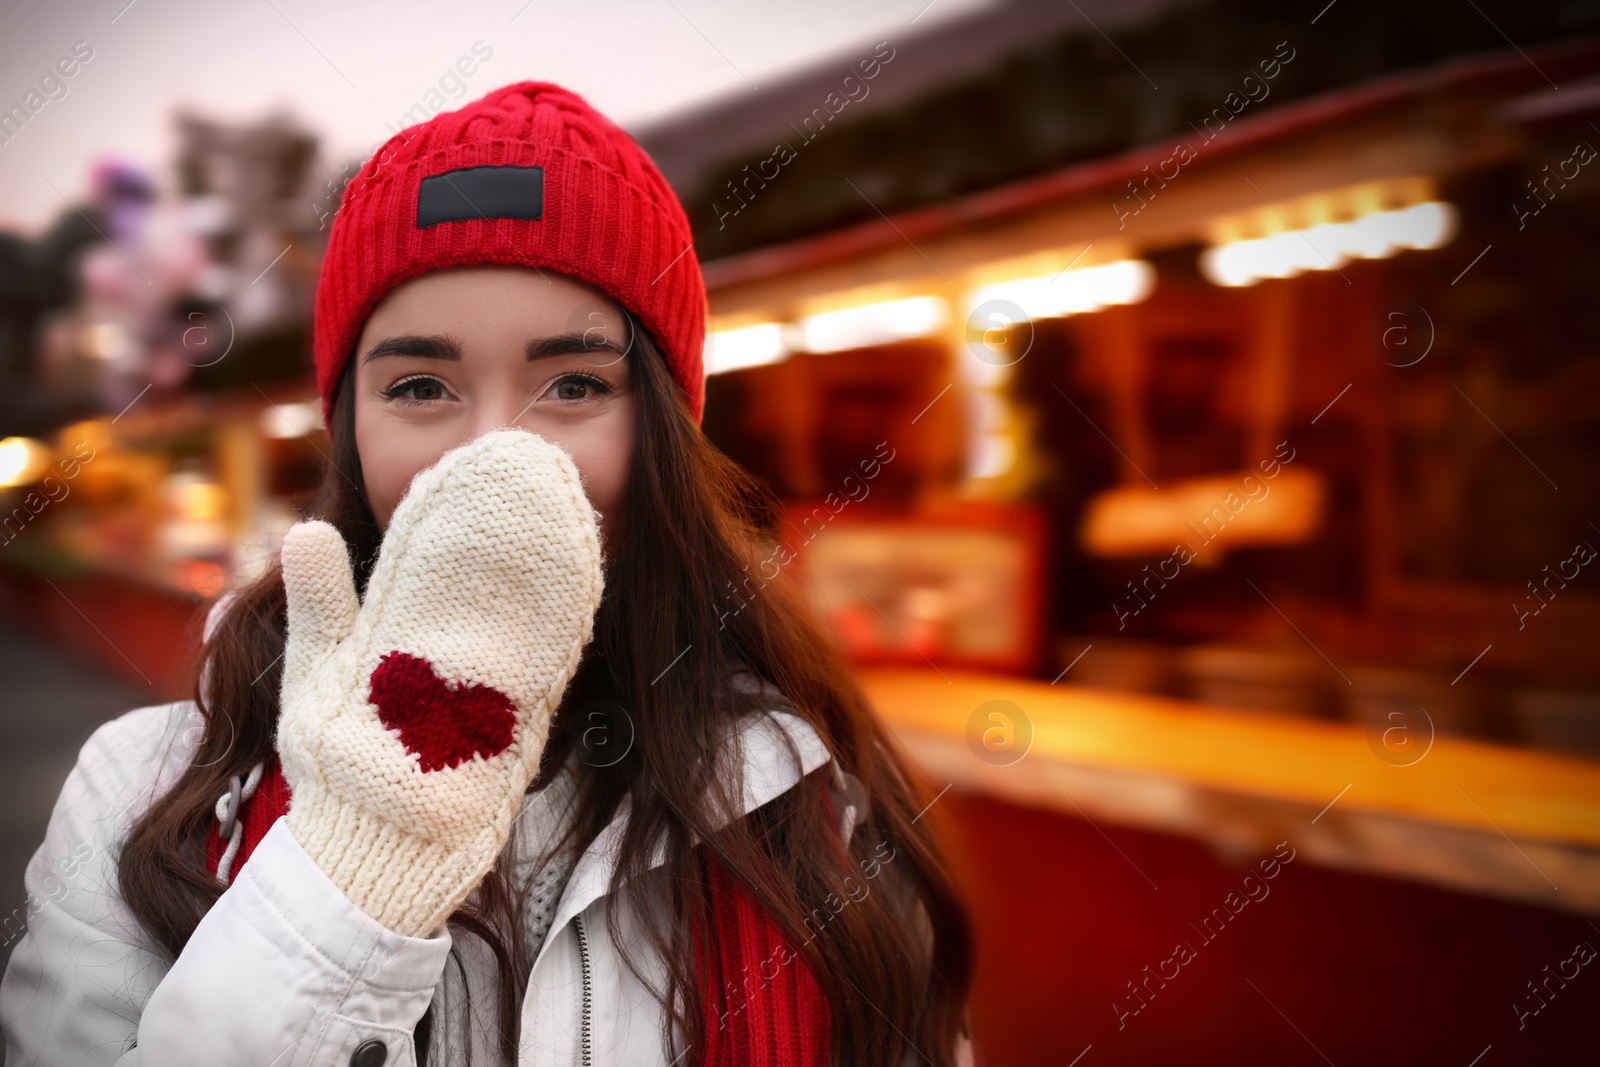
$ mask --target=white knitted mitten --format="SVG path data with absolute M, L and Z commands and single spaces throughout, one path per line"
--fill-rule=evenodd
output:
M 300 522 L 285 537 L 282 552 L 288 623 L 277 746 L 292 798 L 287 818 L 291 835 L 360 909 L 399 934 L 422 937 L 433 933 L 481 880 L 503 846 L 546 743 L 550 721 L 589 641 L 604 585 L 598 526 L 572 460 L 564 451 L 535 434 L 509 428 L 488 433 L 451 451 L 414 479 L 387 529 L 363 601 L 356 597 L 346 545 L 334 527 L 322 521 Z

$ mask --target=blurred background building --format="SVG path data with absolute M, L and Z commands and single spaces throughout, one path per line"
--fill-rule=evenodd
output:
M 1600 976 L 1549 978 L 1583 943 L 1600 944 L 1600 508 L 1600 9 L 1584 4 L 1279 5 L 1222 0 L 1089 6 L 1013 0 L 967 10 L 634 129 L 688 207 L 711 296 L 706 433 L 785 501 L 795 565 L 929 785 L 929 816 L 948 840 L 981 937 L 973 1020 L 980 1064 L 1208 1062 L 1577 1062 L 1591 1040 Z M 179 151 L 158 174 L 112 157 L 94 167 L 90 193 L 38 237 L 0 236 L 0 597 L 39 674 L 7 722 L 19 761 L 133 705 L 86 693 L 55 734 L 22 723 L 90 661 L 144 703 L 187 694 L 199 619 L 221 590 L 260 572 L 296 515 L 327 450 L 309 365 L 309 299 L 341 183 L 361 160 L 327 159 L 310 118 L 278 112 L 238 125 L 175 112 Z M 43 823 L 19 820 L 8 850 L 11 894 Z M 1282 864 L 1259 901 L 1240 885 L 1273 856 Z M 18 776 L 35 811 L 60 785 Z

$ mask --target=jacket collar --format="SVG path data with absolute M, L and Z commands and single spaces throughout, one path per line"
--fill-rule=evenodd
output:
M 739 736 L 733 751 L 742 753 L 742 810 L 724 814 L 719 826 L 754 811 L 795 786 L 802 778 L 827 764 L 832 756 L 821 736 L 798 715 L 774 708 L 749 717 L 732 728 Z M 624 797 L 613 817 L 577 859 L 560 899 L 544 946 L 551 944 L 555 932 L 608 892 L 631 811 L 630 798 Z M 574 753 L 569 753 L 566 764 L 545 788 L 528 796 L 518 817 L 519 858 L 530 865 L 559 828 L 575 795 Z M 651 870 L 666 863 L 666 843 L 659 841 L 645 870 Z

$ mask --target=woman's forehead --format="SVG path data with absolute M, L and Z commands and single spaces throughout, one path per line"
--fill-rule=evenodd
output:
M 613 342 L 626 341 L 628 329 L 627 317 L 619 305 L 596 287 L 553 271 L 517 266 L 474 266 L 435 270 L 404 281 L 388 292 L 372 311 L 363 327 L 360 348 L 364 351 L 381 338 L 398 334 L 449 334 L 465 341 L 498 333 L 516 334 L 524 340 L 569 334 L 588 335 Z
M 431 311 L 446 311 L 448 306 L 498 307 L 538 314 L 549 309 L 565 315 L 573 306 L 588 306 L 621 317 L 621 307 L 597 287 L 573 277 L 545 269 L 513 265 L 475 265 L 432 270 L 405 280 L 386 293 L 373 310 L 373 317 L 386 310 L 425 306 Z

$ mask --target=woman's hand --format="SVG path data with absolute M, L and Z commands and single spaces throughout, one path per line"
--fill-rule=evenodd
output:
M 415 478 L 391 519 L 362 602 L 356 596 L 346 546 L 333 526 L 317 520 L 292 527 L 282 547 L 288 626 L 277 746 L 292 797 L 287 819 L 294 838 L 354 903 L 389 928 L 409 936 L 427 936 L 439 927 L 492 866 L 539 764 L 550 721 L 590 639 L 604 584 L 598 527 L 572 459 L 535 433 L 495 430 L 451 451 Z

